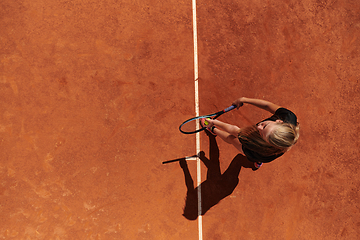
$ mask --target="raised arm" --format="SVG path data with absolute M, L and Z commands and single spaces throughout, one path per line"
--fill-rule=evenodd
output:
M 241 98 L 235 100 L 233 103 L 237 108 L 241 107 L 245 103 L 253 105 L 257 107 L 265 110 L 270 112 L 270 113 L 274 114 L 277 109 L 281 107 L 280 106 L 268 101 L 260 99 L 256 99 L 252 98 L 241 97 Z

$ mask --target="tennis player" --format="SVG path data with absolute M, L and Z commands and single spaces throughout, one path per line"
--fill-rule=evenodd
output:
M 232 102 L 238 109 L 245 104 L 249 104 L 268 111 L 274 115 L 260 122 L 255 125 L 243 128 L 216 120 L 210 119 L 202 119 L 200 123 L 204 126 L 207 126 L 207 130 L 216 135 L 226 142 L 233 145 L 252 162 L 254 162 L 255 169 L 257 169 L 264 163 L 270 162 L 281 156 L 291 148 L 297 141 L 299 137 L 299 126 L 296 115 L 294 113 L 287 109 L 265 100 L 242 97 Z

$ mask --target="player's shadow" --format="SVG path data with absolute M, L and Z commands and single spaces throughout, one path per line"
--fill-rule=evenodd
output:
M 185 159 L 180 159 L 180 165 L 183 170 L 187 189 L 187 193 L 183 216 L 190 220 L 196 220 L 199 215 L 203 215 L 212 207 L 231 194 L 239 183 L 239 174 L 242 167 L 249 168 L 253 168 L 253 163 L 249 161 L 246 157 L 241 154 L 236 155 L 231 162 L 229 166 L 223 174 L 221 174 L 219 158 L 219 149 L 215 137 L 209 134 L 208 134 L 210 142 L 209 159 L 205 156 L 204 152 L 200 152 L 200 158 L 207 168 L 207 176 L 205 181 L 201 183 L 198 187 L 194 188 L 194 182 L 190 173 L 187 163 Z M 201 212 L 198 211 L 198 190 L 200 186 L 201 190 Z

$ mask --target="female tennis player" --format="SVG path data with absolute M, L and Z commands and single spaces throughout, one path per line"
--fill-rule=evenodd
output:
M 296 115 L 294 113 L 287 109 L 265 100 L 242 97 L 232 102 L 238 109 L 245 104 L 249 104 L 268 111 L 274 115 L 260 122 L 255 125 L 243 128 L 216 120 L 210 119 L 209 118 L 201 120 L 201 126 L 207 126 L 206 129 L 215 135 L 217 135 L 226 142 L 233 145 L 251 161 L 254 162 L 255 169 L 257 169 L 264 163 L 268 163 L 281 156 L 293 146 L 297 141 L 299 137 L 299 126 Z

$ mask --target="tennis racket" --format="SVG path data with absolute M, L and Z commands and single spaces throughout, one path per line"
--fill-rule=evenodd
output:
M 236 108 L 235 104 L 223 110 L 212 114 L 199 116 L 197 117 L 191 118 L 183 122 L 179 127 L 180 132 L 181 132 L 184 134 L 193 134 L 201 131 L 206 129 L 206 126 L 202 127 L 198 122 L 200 119 L 205 118 L 210 118 L 215 119 L 222 115 L 223 114 L 232 110 Z

